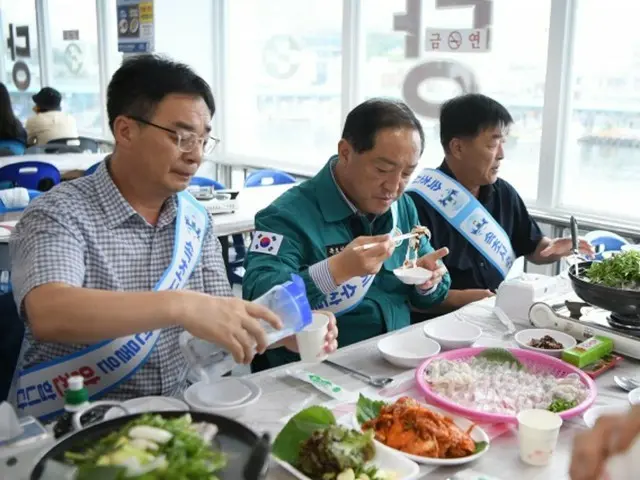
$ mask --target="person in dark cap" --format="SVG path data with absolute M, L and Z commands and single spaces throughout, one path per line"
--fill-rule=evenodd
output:
M 70 115 L 61 111 L 61 102 L 62 98 L 60 92 L 53 88 L 49 87 L 44 87 L 35 95 L 32 98 L 35 104 L 33 109 L 36 114 L 28 119 L 26 123 L 26 127 L 29 145 L 41 145 L 46 144 L 53 140 L 65 138 L 73 138 L 78 137 L 78 133 L 75 119 Z

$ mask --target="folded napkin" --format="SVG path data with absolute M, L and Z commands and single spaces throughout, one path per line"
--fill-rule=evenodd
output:
M 30 198 L 28 191 L 26 188 L 19 187 L 17 188 L 8 189 L 4 190 L 0 190 L 0 202 L 5 208 L 10 209 L 24 208 L 29 204 Z
M 20 424 L 18 417 L 12 405 L 5 401 L 0 404 L 0 441 L 5 441 L 10 440 L 19 436 L 23 433 L 23 428 Z

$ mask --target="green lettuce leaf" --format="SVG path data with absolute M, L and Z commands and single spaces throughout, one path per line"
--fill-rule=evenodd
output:
M 328 409 L 318 406 L 313 406 L 301 411 L 291 418 L 276 438 L 273 445 L 272 453 L 282 460 L 292 465 L 298 464 L 298 457 L 301 443 L 309 439 L 315 431 L 324 429 L 337 423 L 334 414 Z
M 359 424 L 362 424 L 379 416 L 381 410 L 383 406 L 387 405 L 387 403 L 383 401 L 376 401 L 363 396 L 364 395 L 360 394 L 357 404 L 356 413 L 356 417 Z
M 509 351 L 503 348 L 487 348 L 477 355 L 476 357 L 480 358 L 484 358 L 488 360 L 503 363 L 508 363 L 517 365 L 518 369 L 524 368 L 523 364 Z
M 488 447 L 488 443 L 483 441 L 481 442 L 474 442 L 475 444 L 475 449 L 473 454 L 475 454 L 479 453 L 483 451 Z

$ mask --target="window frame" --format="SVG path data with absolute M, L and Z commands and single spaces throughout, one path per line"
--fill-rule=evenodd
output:
M 527 205 L 538 214 L 568 219 L 573 212 L 560 208 L 562 181 L 569 172 L 565 172 L 563 160 L 567 144 L 565 139 L 572 113 L 573 66 L 572 62 L 575 40 L 575 26 L 578 4 L 578 0 L 551 0 L 549 31 L 539 164 L 537 198 Z M 365 0 L 343 0 L 342 39 L 342 94 L 341 107 L 342 123 L 350 110 L 364 99 L 361 74 L 364 58 L 363 10 L 366 6 Z M 211 159 L 218 162 L 216 169 L 222 182 L 231 183 L 231 169 L 248 167 L 263 168 L 275 167 L 285 169 L 296 175 L 313 176 L 320 167 L 314 166 L 285 164 L 277 159 L 230 154 L 225 143 L 226 133 L 229 128 L 226 108 L 220 107 L 214 119 L 214 128 L 223 141 Z M 219 106 L 227 105 L 226 98 L 227 34 L 228 25 L 227 16 L 230 0 L 213 0 L 214 8 L 212 41 L 215 45 L 213 62 L 216 74 L 212 88 Z M 579 213 L 582 219 L 605 226 L 614 225 L 640 231 L 637 221 L 584 211 Z M 115 0 L 107 2 L 96 0 L 99 31 L 115 31 Z M 101 82 L 101 92 L 104 99 L 107 80 L 116 67 L 105 62 L 107 67 Z M 110 48 L 100 48 L 100 56 L 111 54 L 118 44 L 109 39 Z M 35 0 L 37 5 L 48 0 Z M 46 69 L 41 73 L 45 79 Z M 107 128 L 104 135 L 110 135 Z

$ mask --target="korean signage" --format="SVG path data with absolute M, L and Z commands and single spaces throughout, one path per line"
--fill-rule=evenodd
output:
M 438 29 L 426 28 L 426 41 L 425 50 L 434 52 L 467 53 L 485 52 L 489 50 L 488 33 L 488 29 Z
M 153 0 L 144 1 L 136 0 L 117 0 L 118 40 L 118 51 L 125 53 L 136 53 L 153 52 L 154 46 Z
M 493 0 L 434 0 L 437 9 L 473 8 L 473 21 L 470 28 L 436 28 L 428 26 L 423 27 L 422 0 L 406 0 L 406 12 L 394 14 L 393 30 L 405 33 L 405 58 L 420 58 L 423 52 L 435 53 L 440 52 L 448 54 L 489 52 L 490 48 L 493 7 Z M 420 94 L 420 87 L 425 81 L 437 78 L 450 80 L 458 84 L 461 91 L 465 93 L 479 92 L 479 87 L 474 73 L 462 63 L 450 58 L 434 58 L 414 66 L 406 75 L 403 85 L 403 96 L 406 103 L 419 115 L 430 118 L 439 118 L 440 104 L 426 100 Z
M 7 46 L 10 54 L 11 60 L 15 62 L 12 71 L 12 79 L 14 84 L 19 91 L 25 91 L 29 88 L 31 81 L 31 73 L 27 64 L 24 60 L 31 57 L 30 38 L 29 26 L 19 26 L 9 23 L 8 28 Z

